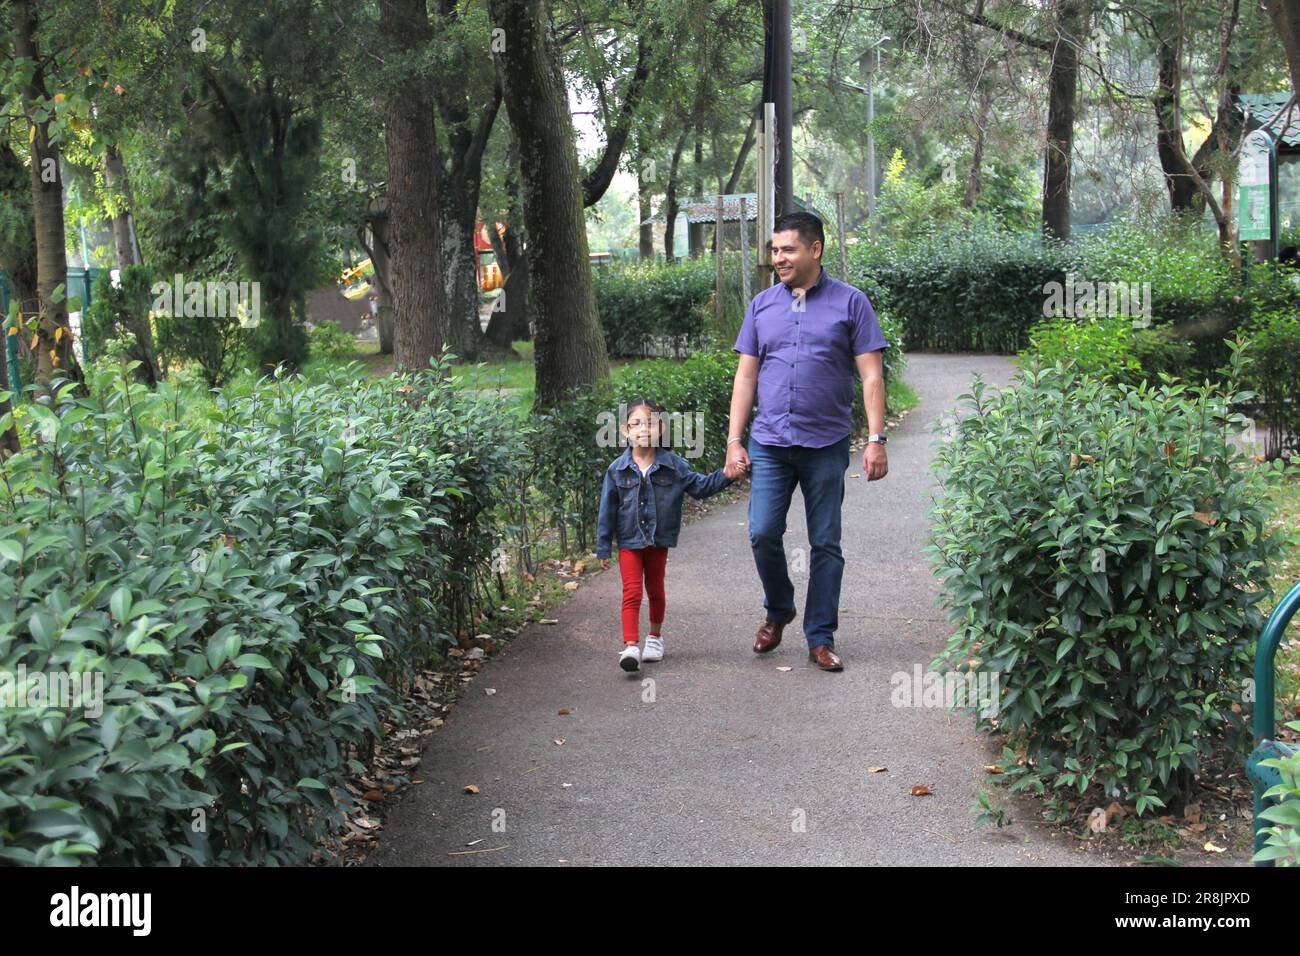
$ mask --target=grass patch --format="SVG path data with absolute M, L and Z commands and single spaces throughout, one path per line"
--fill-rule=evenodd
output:
M 1277 602 L 1300 580 L 1300 534 L 1295 533 L 1300 526 L 1300 467 L 1294 464 L 1279 476 L 1271 494 L 1273 509 L 1271 527 L 1290 536 L 1287 546 L 1270 579 Z M 1282 720 L 1300 718 L 1300 613 L 1288 625 L 1286 638 L 1279 647 L 1276 664 L 1278 700 L 1282 710 Z

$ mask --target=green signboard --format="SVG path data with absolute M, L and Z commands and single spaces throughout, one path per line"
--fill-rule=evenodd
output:
M 1247 134 L 1243 146 L 1239 170 L 1238 212 L 1239 236 L 1240 241 L 1273 240 L 1272 195 L 1275 184 L 1273 173 L 1273 139 L 1269 133 L 1261 129 Z

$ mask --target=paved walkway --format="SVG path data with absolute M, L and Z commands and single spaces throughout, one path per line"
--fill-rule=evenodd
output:
M 777 651 L 759 658 L 750 649 L 763 607 L 746 531 L 746 499 L 687 524 L 667 567 L 666 660 L 629 676 L 617 669 L 619 580 L 616 568 L 591 579 L 555 613 L 559 626 L 531 626 L 490 662 L 430 742 L 416 777 L 423 779 L 393 811 L 371 865 L 636 864 L 920 864 L 978 866 L 1104 862 L 1042 826 L 1001 795 L 1015 823 L 1004 831 L 976 823 L 971 807 L 997 753 L 961 714 L 891 706 L 891 674 L 927 667 L 950 633 L 924 547 L 936 436 L 927 430 L 981 372 L 989 383 L 1007 384 L 1015 372 L 1007 359 L 992 356 L 916 354 L 905 376 L 922 401 L 891 434 L 888 477 L 870 484 L 861 475 L 860 451 L 851 461 L 844 511 L 845 574 L 837 648 L 847 663 L 843 673 L 823 673 L 809 663 L 798 619 Z M 796 493 L 786 538 L 787 554 L 808 546 L 801 501 Z M 795 578 L 800 611 L 807 573 Z M 911 796 L 917 784 L 929 786 L 932 796 Z

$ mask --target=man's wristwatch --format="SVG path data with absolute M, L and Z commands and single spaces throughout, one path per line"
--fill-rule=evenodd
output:
M 868 436 L 867 441 L 869 443 L 875 443 L 886 444 L 888 439 L 884 434 L 875 433 Z

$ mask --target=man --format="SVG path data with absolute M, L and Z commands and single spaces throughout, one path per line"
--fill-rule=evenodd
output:
M 758 631 L 754 651 L 767 654 L 780 644 L 783 629 L 797 614 L 782 541 L 794 488 L 798 484 L 804 497 L 811 556 L 803 626 L 811 660 L 824 670 L 841 671 L 844 664 L 834 648 L 844 561 L 840 546 L 842 505 L 849 454 L 854 366 L 861 378 L 870 435 L 862 459 L 869 482 L 887 475 L 884 428 L 885 402 L 882 351 L 888 346 L 868 297 L 860 290 L 825 273 L 820 264 L 825 237 L 821 220 L 806 211 L 783 215 L 775 222 L 771 256 L 780 282 L 753 297 L 734 347 L 740 355 L 731 402 L 726 475 L 734 479 L 751 469 L 749 533 L 756 566 L 765 594 L 766 619 Z M 758 407 L 746 452 L 742 438 L 757 393 Z

